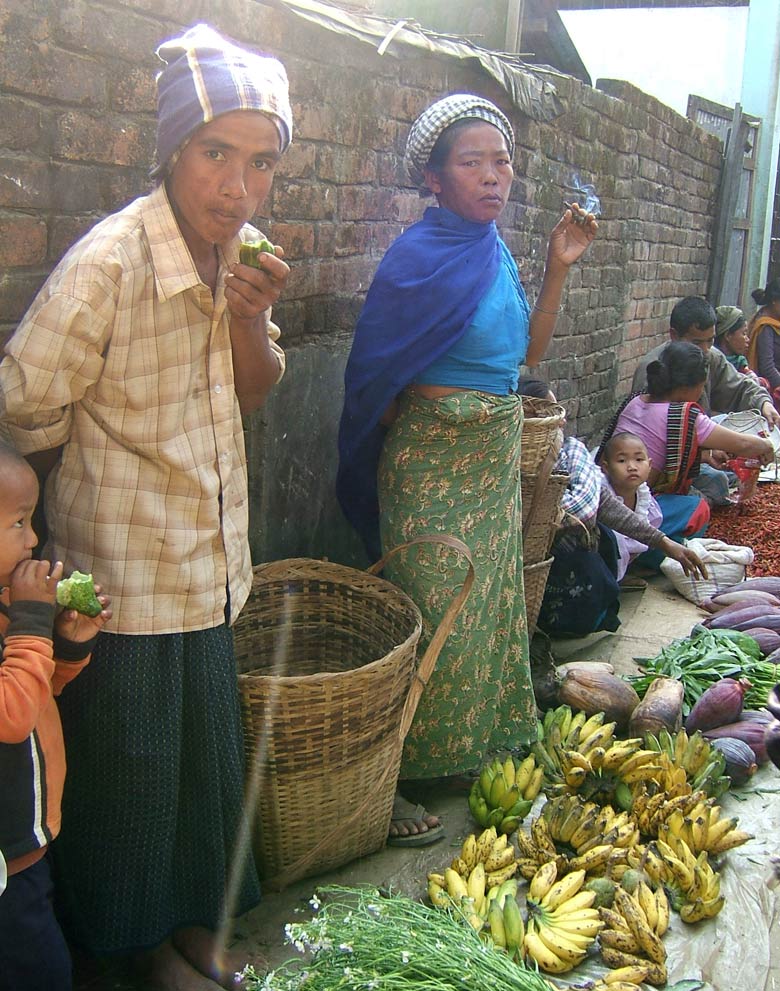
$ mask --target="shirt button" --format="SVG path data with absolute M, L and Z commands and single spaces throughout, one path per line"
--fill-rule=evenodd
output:
M 219 384 L 217 384 L 214 389 L 215 393 L 219 394 L 222 390 L 222 386 Z

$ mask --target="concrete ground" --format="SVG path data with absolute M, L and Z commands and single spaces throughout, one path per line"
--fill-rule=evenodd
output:
M 309 911 L 308 903 L 316 886 L 330 883 L 352 885 L 368 883 L 389 888 L 416 898 L 424 892 L 427 871 L 443 869 L 454 855 L 465 835 L 475 830 L 463 795 L 451 794 L 444 789 L 431 789 L 425 802 L 429 809 L 442 817 L 445 829 L 444 839 L 427 847 L 411 848 L 389 847 L 323 876 L 302 880 L 280 893 L 266 892 L 260 906 L 237 921 L 230 942 L 237 960 L 265 958 L 270 969 L 296 954 L 284 942 L 284 926 Z M 686 636 L 703 613 L 676 593 L 667 579 L 658 575 L 643 592 L 624 593 L 620 611 L 622 625 L 617 633 L 594 634 L 583 639 L 554 641 L 553 650 L 558 662 L 574 659 L 608 660 L 620 674 L 636 671 L 635 657 L 650 657 L 675 638 Z M 78 961 L 77 991 L 142 991 L 144 985 L 134 982 L 118 964 Z M 768 922 L 770 967 L 764 991 L 780 991 L 780 940 L 777 927 Z M 734 983 L 733 977 L 720 978 L 707 974 L 706 988 L 718 991 L 763 991 L 760 987 Z M 762 788 L 771 793 L 779 784 L 771 767 L 761 771 Z M 670 982 L 692 976 L 691 971 L 674 973 L 670 952 Z M 745 955 L 755 951 L 754 936 L 746 934 Z M 691 938 L 691 929 L 681 939 L 680 945 Z M 730 924 L 730 935 L 734 936 L 734 926 Z

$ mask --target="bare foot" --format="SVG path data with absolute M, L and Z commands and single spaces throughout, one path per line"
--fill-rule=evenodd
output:
M 419 837 L 421 842 L 423 836 L 428 833 L 433 834 L 425 840 L 431 843 L 443 833 L 439 818 L 430 814 L 421 806 L 415 806 L 396 792 L 394 800 L 392 816 L 388 832 L 389 841 L 395 840 L 403 842 L 404 838 Z
M 235 976 L 250 962 L 258 969 L 263 966 L 257 958 L 250 960 L 247 954 L 236 951 L 230 951 L 221 946 L 218 935 L 204 927 L 188 927 L 175 931 L 173 938 L 174 946 L 197 970 L 228 991 L 238 991 L 244 984 Z
M 133 964 L 144 980 L 144 986 L 147 991 L 219 991 L 220 985 L 209 979 L 192 966 L 174 947 L 169 940 L 156 949 L 137 956 Z

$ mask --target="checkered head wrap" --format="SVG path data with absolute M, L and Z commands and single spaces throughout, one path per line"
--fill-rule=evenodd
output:
M 504 137 L 511 157 L 514 153 L 514 134 L 510 122 L 497 106 L 487 99 L 471 94 L 453 94 L 436 102 L 421 114 L 413 124 L 407 140 L 406 151 L 407 168 L 412 181 L 419 186 L 424 185 L 424 171 L 437 140 L 448 127 L 460 120 L 471 118 L 485 121 L 496 127 Z
M 283 65 L 275 58 L 259 55 L 239 48 L 205 24 L 197 24 L 179 37 L 164 42 L 157 50 L 157 55 L 166 65 L 157 75 L 158 117 L 156 164 L 151 175 L 158 176 L 164 172 L 174 156 L 198 128 L 223 114 L 237 110 L 253 110 L 265 114 L 275 123 L 280 135 L 282 151 L 289 145 L 292 135 L 292 114 L 289 99 L 287 76 Z

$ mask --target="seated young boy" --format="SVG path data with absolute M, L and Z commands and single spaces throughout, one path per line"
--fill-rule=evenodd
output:
M 603 450 L 600 465 L 610 489 L 627 507 L 652 526 L 659 528 L 663 518 L 662 512 L 647 483 L 651 467 L 649 456 L 644 443 L 637 435 L 622 431 L 611 438 Z M 649 550 L 648 546 L 631 537 L 616 532 L 618 551 L 618 581 L 623 589 L 643 589 L 647 584 L 642 578 L 625 574 L 631 562 L 641 554 Z
M 65 772 L 65 753 L 60 719 L 54 697 L 87 664 L 94 640 L 111 613 L 108 596 L 98 595 L 103 609 L 94 619 L 66 608 L 55 617 L 57 581 L 62 577 L 62 564 L 31 558 L 37 539 L 30 522 L 39 494 L 35 473 L 21 456 L 0 441 L 0 644 L 3 656 L 0 665 L 0 852 L 7 866 L 7 883 L 0 896 L 0 991 L 69 991 L 72 983 L 69 951 L 52 909 L 50 872 L 46 854 L 47 846 L 59 832 L 61 795 Z

